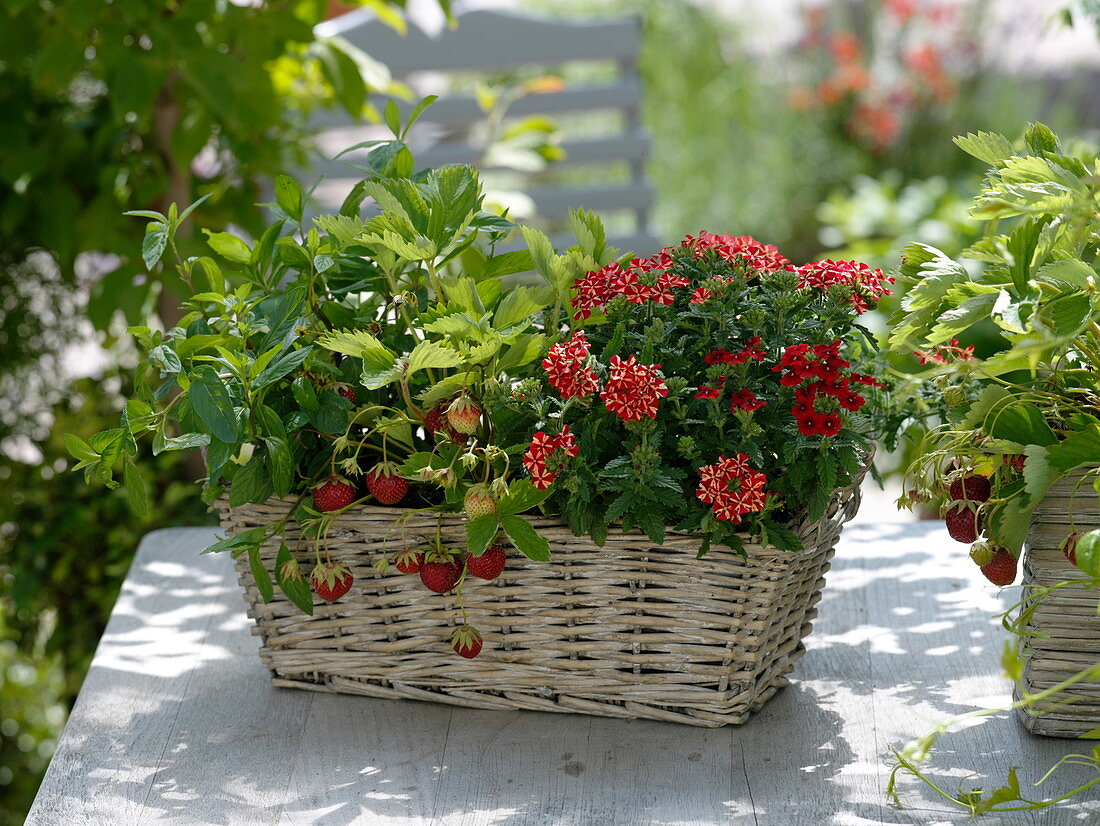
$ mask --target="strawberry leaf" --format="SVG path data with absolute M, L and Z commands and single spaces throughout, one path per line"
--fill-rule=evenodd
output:
M 548 540 L 537 533 L 530 523 L 521 517 L 515 515 L 505 514 L 500 517 L 501 524 L 505 532 L 515 547 L 526 556 L 534 561 L 545 562 L 550 560 L 550 552 Z
M 522 478 L 510 484 L 506 495 L 502 498 L 499 504 L 499 512 L 503 514 L 518 514 L 529 510 L 540 504 L 548 497 L 550 490 L 538 490 L 528 478 Z
M 499 526 L 499 519 L 497 514 L 487 514 L 466 522 L 467 550 L 473 556 L 478 557 L 484 552 L 498 532 Z

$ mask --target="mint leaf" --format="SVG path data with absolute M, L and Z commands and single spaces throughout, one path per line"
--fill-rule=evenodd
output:
M 308 615 L 313 616 L 313 598 L 309 585 L 298 564 L 293 558 L 285 542 L 281 542 L 275 563 L 276 581 L 283 592 L 298 608 Z
M 229 551 L 235 556 L 251 547 L 261 545 L 264 540 L 267 531 L 267 527 L 258 527 L 243 531 L 237 534 L 216 541 L 202 551 L 203 554 L 218 553 Z
M 270 603 L 274 595 L 273 585 L 269 574 L 264 565 L 259 553 L 259 545 L 248 547 L 249 565 L 258 589 L 265 604 Z

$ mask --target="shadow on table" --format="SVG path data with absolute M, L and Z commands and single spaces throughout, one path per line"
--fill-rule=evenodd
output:
M 908 782 L 912 810 L 900 811 L 885 805 L 886 752 L 941 719 L 979 706 L 1008 687 L 994 677 L 1004 634 L 991 617 L 998 598 L 971 578 L 963 555 L 936 526 L 897 525 L 852 527 L 837 556 L 809 650 L 794 672 L 795 681 L 742 728 L 703 729 L 658 723 L 535 713 L 496 712 L 273 689 L 258 658 L 226 559 L 189 558 L 138 559 L 149 567 L 121 599 L 89 685 L 77 714 L 85 730 L 73 732 L 62 773 L 109 785 L 110 817 L 101 822 L 390 824 L 623 824 L 800 823 L 844 824 L 964 822 Z M 951 766 L 997 772 L 1011 765 L 1025 765 L 1032 780 L 1076 743 L 1035 739 L 1004 717 L 988 719 L 947 740 L 935 764 L 942 775 Z M 1086 813 L 1066 808 L 1025 822 L 1069 824 Z M 148 629 L 161 623 L 180 629 L 167 644 Z M 105 781 L 104 763 L 116 768 Z

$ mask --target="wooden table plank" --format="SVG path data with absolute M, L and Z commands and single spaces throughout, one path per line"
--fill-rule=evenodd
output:
M 847 529 L 820 607 L 820 619 L 791 685 L 743 728 L 701 729 L 660 723 L 537 713 L 479 711 L 439 705 L 275 689 L 267 683 L 228 558 L 199 556 L 211 533 L 206 528 L 162 531 L 145 538 L 29 819 L 29 826 L 61 824 L 401 824 L 405 826 L 548 826 L 560 824 L 813 824 L 950 824 L 966 822 L 912 780 L 903 784 L 910 808 L 900 812 L 884 801 L 888 751 L 950 714 L 1006 699 L 1010 688 L 997 674 L 1004 633 L 993 616 L 1003 602 L 937 524 L 863 524 Z M 1033 780 L 1077 744 L 1031 737 L 1008 716 L 983 721 L 948 739 L 933 765 L 941 777 L 973 768 L 998 777 L 1010 765 L 1023 765 L 1022 779 Z M 985 818 L 982 824 L 1065 824 L 1100 819 L 1100 804 L 1088 801 L 1030 816 Z

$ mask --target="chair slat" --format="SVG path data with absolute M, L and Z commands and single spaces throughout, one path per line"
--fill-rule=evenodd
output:
M 536 115 L 547 115 L 596 110 L 617 110 L 637 108 L 641 101 L 641 85 L 636 77 L 626 77 L 614 83 L 571 88 L 562 91 L 523 97 L 513 103 L 508 110 L 508 118 Z M 483 121 L 484 115 L 475 98 L 466 95 L 439 99 L 420 118 L 421 123 L 436 123 L 451 127 Z M 348 125 L 347 114 L 337 110 L 323 110 L 312 117 L 312 124 L 319 129 Z M 413 109 L 414 103 L 397 102 L 404 117 Z M 385 105 L 387 98 L 376 95 L 371 102 L 380 110 Z
M 625 162 L 643 160 L 649 156 L 650 143 L 645 133 L 636 132 L 625 134 L 598 138 L 564 141 L 560 146 L 565 152 L 565 158 L 554 163 L 555 168 L 600 163 Z M 498 168 L 490 158 L 482 163 L 482 149 L 465 144 L 450 142 L 417 152 L 416 157 L 419 168 L 432 168 L 453 164 L 464 164 L 477 165 L 484 169 Z M 310 169 L 314 175 L 335 178 L 347 177 L 350 168 L 343 161 L 360 162 L 366 150 L 350 153 L 340 160 L 319 162 Z
M 566 215 L 571 208 L 584 207 L 594 211 L 624 209 L 640 209 L 649 207 L 653 199 L 653 187 L 647 182 L 638 182 L 589 188 L 573 187 L 559 187 L 536 189 L 526 193 L 534 202 L 540 216 L 550 219 Z
M 639 23 L 635 17 L 576 23 L 534 19 L 504 12 L 483 10 L 471 11 L 461 15 L 461 25 L 434 38 L 412 26 L 404 37 L 379 21 L 365 8 L 341 16 L 316 27 L 319 36 L 341 36 L 383 63 L 398 76 L 424 71 L 455 71 L 497 69 L 526 65 L 553 64 L 579 60 L 616 60 L 634 58 L 638 52 L 640 39 Z

